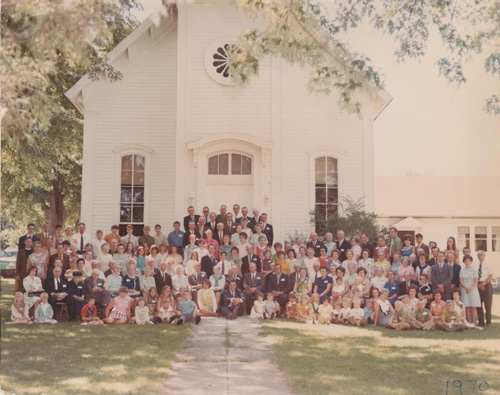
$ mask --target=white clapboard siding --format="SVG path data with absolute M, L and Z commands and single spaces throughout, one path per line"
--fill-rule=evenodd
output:
M 92 166 L 91 180 L 84 180 L 83 185 L 92 184 L 92 196 L 88 196 L 84 189 L 82 196 L 92 199 L 92 233 L 97 229 L 108 231 L 111 224 L 119 222 L 119 208 L 116 191 L 119 189 L 120 175 L 116 173 L 116 161 L 121 160 L 114 151 L 125 145 L 143 147 L 150 150 L 147 179 L 150 185 L 146 187 L 148 208 L 145 223 L 151 225 L 161 223 L 167 230 L 175 218 L 173 205 L 175 161 L 176 95 L 177 85 L 176 75 L 177 57 L 177 32 L 174 30 L 159 37 L 141 57 L 123 71 L 123 80 L 108 84 L 93 101 L 88 111 L 94 113 L 95 118 L 93 151 L 84 159 L 84 163 Z

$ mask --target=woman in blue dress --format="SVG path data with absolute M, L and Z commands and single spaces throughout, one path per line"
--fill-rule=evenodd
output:
M 408 257 L 408 259 L 412 253 L 413 255 L 414 249 L 414 248 L 411 243 L 412 242 L 412 238 L 410 234 L 406 234 L 403 241 L 404 245 L 401 251 L 401 256 L 404 257 Z
M 464 303 L 466 311 L 466 318 L 468 322 L 474 325 L 476 318 L 476 308 L 481 306 L 480 295 L 477 287 L 478 281 L 478 270 L 472 266 L 473 257 L 469 255 L 464 255 L 463 261 L 465 266 L 460 270 L 461 298 L 462 303 Z

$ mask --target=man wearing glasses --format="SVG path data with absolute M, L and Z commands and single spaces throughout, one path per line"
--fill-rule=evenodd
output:
M 33 243 L 37 241 L 40 241 L 38 237 L 35 234 L 35 225 L 31 223 L 27 225 L 27 234 L 19 238 L 18 247 L 18 251 L 19 251 L 25 248 L 25 243 L 27 238 L 31 239 Z

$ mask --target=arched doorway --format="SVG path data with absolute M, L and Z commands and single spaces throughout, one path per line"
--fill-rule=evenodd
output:
M 192 150 L 194 163 L 197 168 L 196 175 L 196 193 L 192 202 L 198 209 L 207 206 L 213 211 L 218 212 L 219 208 L 223 203 L 229 207 L 236 203 L 242 207 L 246 206 L 251 210 L 255 206 L 260 208 L 264 206 L 264 198 L 261 191 L 263 185 L 270 185 L 270 179 L 268 179 L 268 171 L 262 171 L 269 168 L 269 154 L 272 143 L 267 142 L 243 135 L 223 133 L 204 138 L 188 145 L 188 150 Z

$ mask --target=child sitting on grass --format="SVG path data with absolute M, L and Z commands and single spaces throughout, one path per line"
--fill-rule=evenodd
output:
M 431 312 L 426 308 L 427 301 L 424 299 L 420 299 L 417 304 L 417 309 L 415 312 L 414 316 L 410 317 L 410 323 L 412 327 L 416 329 L 427 330 L 431 330 L 435 327 Z
M 182 314 L 181 321 L 180 319 L 179 324 L 187 322 L 193 322 L 197 325 L 199 324 L 201 319 L 198 314 L 198 310 L 196 304 L 192 300 L 192 296 L 190 291 L 183 291 L 183 300 L 179 304 L 179 308 Z
M 15 294 L 14 302 L 11 307 L 11 321 L 6 324 L 31 324 L 34 322 L 30 318 L 28 313 L 28 309 L 25 302 L 23 293 L 18 291 Z
M 262 293 L 258 292 L 257 295 L 257 299 L 255 300 L 251 310 L 250 317 L 251 318 L 259 318 L 264 319 L 264 315 L 266 310 L 266 307 L 263 299 L 264 297 Z
M 373 300 L 371 299 L 366 299 L 365 306 L 363 310 L 364 312 L 364 319 L 368 325 L 369 323 L 370 325 L 374 323 L 373 318 L 374 320 L 374 315 L 375 315 L 373 307 Z
M 286 317 L 290 319 L 295 319 L 297 316 L 297 307 L 296 298 L 294 293 L 290 293 L 289 296 L 289 300 L 286 306 Z
M 398 331 L 411 329 L 409 322 L 409 317 L 408 313 L 404 310 L 404 306 L 403 302 L 399 300 L 395 302 L 395 307 L 394 312 L 389 322 L 388 326 Z
M 271 292 L 267 294 L 267 299 L 264 301 L 265 309 L 263 316 L 264 319 L 274 319 L 277 314 L 279 314 L 279 306 L 274 300 L 274 296 Z
M 333 323 L 335 324 L 339 324 L 341 323 L 340 318 L 340 314 L 342 306 L 342 302 L 339 300 L 335 300 L 333 304 L 334 306 L 332 307 L 334 307 L 332 315 L 333 317 Z M 332 295 L 332 299 L 334 298 Z
M 339 313 L 339 322 L 342 324 L 346 324 L 348 323 L 348 319 L 350 315 L 351 309 L 349 306 L 350 306 L 350 299 L 344 299 L 342 302 L 342 308 Z
M 95 306 L 96 298 L 91 295 L 88 299 L 86 305 L 82 308 L 81 313 L 82 321 L 83 321 L 81 325 L 103 325 L 104 323 L 97 315 L 97 307 Z
M 463 331 L 467 327 L 462 323 L 460 321 L 460 316 L 455 309 L 454 301 L 448 300 L 445 304 L 445 308 L 442 314 L 441 321 L 436 324 L 437 328 L 448 332 Z
M 297 306 L 297 318 L 296 316 L 297 321 L 305 323 L 313 323 L 313 316 L 311 307 L 310 303 L 310 299 L 308 295 L 304 295 L 301 297 L 301 301 Z
M 177 325 L 180 319 L 180 312 L 176 311 L 172 305 L 170 299 L 164 299 L 161 304 L 160 308 L 158 310 L 157 316 L 154 318 L 153 323 L 169 323 L 173 325 Z
M 352 325 L 358 326 L 358 327 L 366 324 L 366 321 L 364 319 L 364 310 L 360 307 L 361 305 L 361 301 L 359 298 L 355 299 L 354 299 L 353 303 L 354 307 L 351 309 L 349 317 L 347 319 L 348 323 Z
M 152 324 L 154 323 L 150 320 L 149 310 L 149 308 L 146 304 L 145 300 L 141 297 L 136 300 L 135 314 L 131 321 L 136 323 L 137 325 Z
M 313 323 L 316 324 L 318 323 L 319 319 L 319 313 L 320 301 L 319 294 L 315 293 L 313 293 L 311 297 L 311 309 L 313 316 Z
M 330 304 L 327 297 L 325 297 L 323 301 L 323 303 L 319 308 L 319 324 L 326 325 L 324 324 L 330 325 L 333 318 L 333 308 Z
M 48 301 L 48 293 L 44 292 L 40 296 L 40 302 L 37 307 L 35 311 L 35 318 L 34 322 L 37 324 L 54 324 L 58 322 L 53 318 L 54 313 L 52 308 Z

